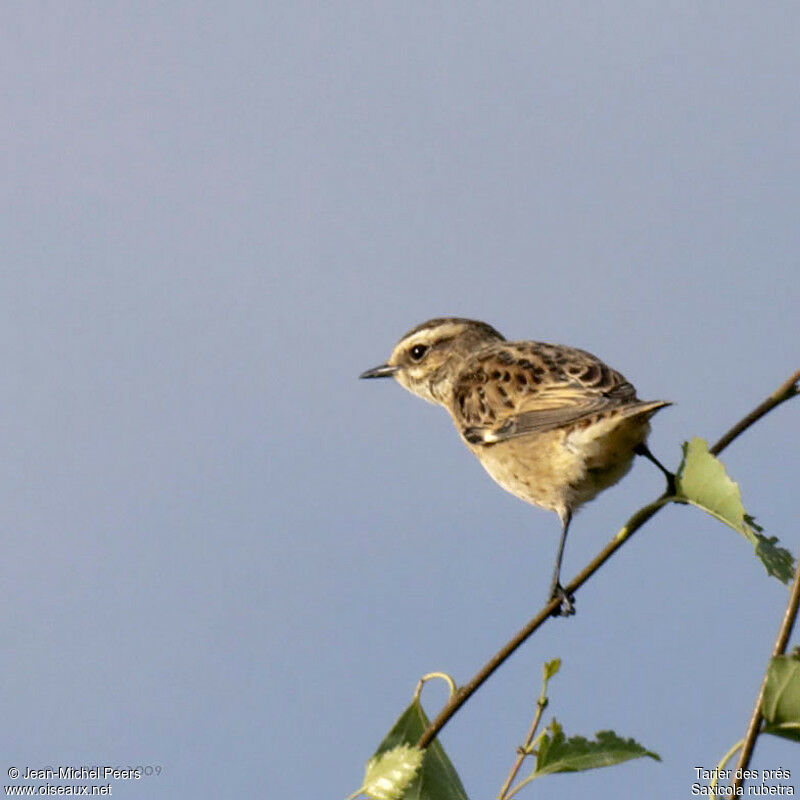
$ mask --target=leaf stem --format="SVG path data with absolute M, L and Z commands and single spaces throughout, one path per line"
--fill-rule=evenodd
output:
M 742 775 L 749 765 L 756 741 L 759 734 L 763 718 L 762 706 L 767 677 L 766 670 L 760 688 L 746 732 L 734 775 L 730 785 L 734 790 L 743 784 Z M 797 617 L 800 600 L 800 559 L 796 567 L 795 577 L 787 606 L 772 652 L 772 657 L 783 655 Z
M 456 685 L 453 679 L 449 674 L 438 671 L 424 674 L 418 681 L 413 697 L 414 701 L 419 701 L 422 689 L 425 683 L 436 678 L 443 680 L 447 683 L 449 692 L 448 699 L 452 698 L 452 697 L 457 690 Z
M 514 796 L 526 785 L 532 782 L 538 776 L 536 771 L 521 781 L 517 786 L 512 789 L 506 797 L 505 800 L 510 800 Z
M 737 750 L 742 747 L 744 741 L 742 738 L 729 749 L 717 765 L 715 772 L 715 777 L 709 782 L 709 788 L 711 791 L 711 797 L 716 798 L 717 796 L 715 789 L 718 782 L 720 772 L 724 769 L 726 764 L 733 756 Z
M 432 741 L 467 700 L 521 644 L 549 619 L 560 605 L 560 598 L 553 598 L 496 653 L 492 656 L 470 680 L 456 691 L 420 737 L 417 745 L 423 749 Z M 639 509 L 607 545 L 565 588 L 567 594 L 573 594 L 640 528 L 666 504 L 674 498 L 666 492 L 653 501 Z M 767 398 L 728 431 L 710 450 L 716 456 L 747 429 L 778 405 L 799 393 L 800 370 L 798 370 Z

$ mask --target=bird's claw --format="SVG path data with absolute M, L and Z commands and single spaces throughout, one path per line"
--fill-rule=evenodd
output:
M 567 593 L 561 584 L 557 583 L 551 594 L 551 600 L 556 598 L 560 600 L 560 605 L 552 612 L 552 616 L 562 616 L 567 617 L 575 614 L 575 600 L 574 595 Z

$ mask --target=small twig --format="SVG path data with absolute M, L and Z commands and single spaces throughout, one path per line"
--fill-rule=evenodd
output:
M 498 795 L 498 800 L 504 800 L 509 789 L 521 767 L 525 757 L 529 754 L 529 750 L 534 739 L 542 714 L 548 703 L 548 699 L 546 695 L 547 687 L 549 679 L 548 670 L 548 665 L 543 666 L 543 675 L 541 691 L 536 703 L 536 708 L 533 720 L 525 739 L 524 743 L 518 750 L 517 757 Z
M 524 760 L 529 753 L 527 752 L 530 747 L 535 735 L 544 707 L 537 700 L 535 716 L 527 735 L 524 744 L 518 749 L 515 761 L 498 795 L 498 800 L 504 800 L 509 789 L 521 767 Z
M 731 786 L 734 791 L 743 783 L 742 775 L 749 765 L 753 750 L 763 721 L 762 706 L 767 677 L 767 672 L 765 672 L 744 739 Z M 783 655 L 797 617 L 800 600 L 800 560 L 798 560 L 793 587 L 772 652 L 772 657 Z
M 458 689 L 420 737 L 417 745 L 423 749 L 433 740 L 452 717 L 469 698 L 518 647 L 546 622 L 560 605 L 560 598 L 554 598 L 487 662 L 472 679 Z M 574 594 L 627 540 L 666 504 L 672 499 L 667 492 L 638 510 L 612 540 L 565 588 L 568 595 Z M 779 404 L 800 393 L 798 386 L 800 371 L 797 371 L 765 400 L 725 434 L 710 450 L 716 456 L 742 433 Z

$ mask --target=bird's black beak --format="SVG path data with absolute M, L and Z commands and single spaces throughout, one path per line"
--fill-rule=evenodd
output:
M 359 376 L 361 379 L 376 378 L 381 378 L 392 377 L 397 372 L 398 367 L 387 364 L 384 364 L 365 371 Z

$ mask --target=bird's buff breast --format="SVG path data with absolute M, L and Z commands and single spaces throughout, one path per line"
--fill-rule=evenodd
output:
M 634 448 L 646 439 L 649 427 L 646 421 L 627 419 L 612 425 L 597 424 L 583 429 L 560 429 L 544 433 L 521 437 L 493 445 L 468 445 L 492 478 L 507 491 L 525 501 L 549 510 L 568 508 L 573 510 L 592 499 L 600 492 L 618 482 L 630 469 L 634 455 Z

